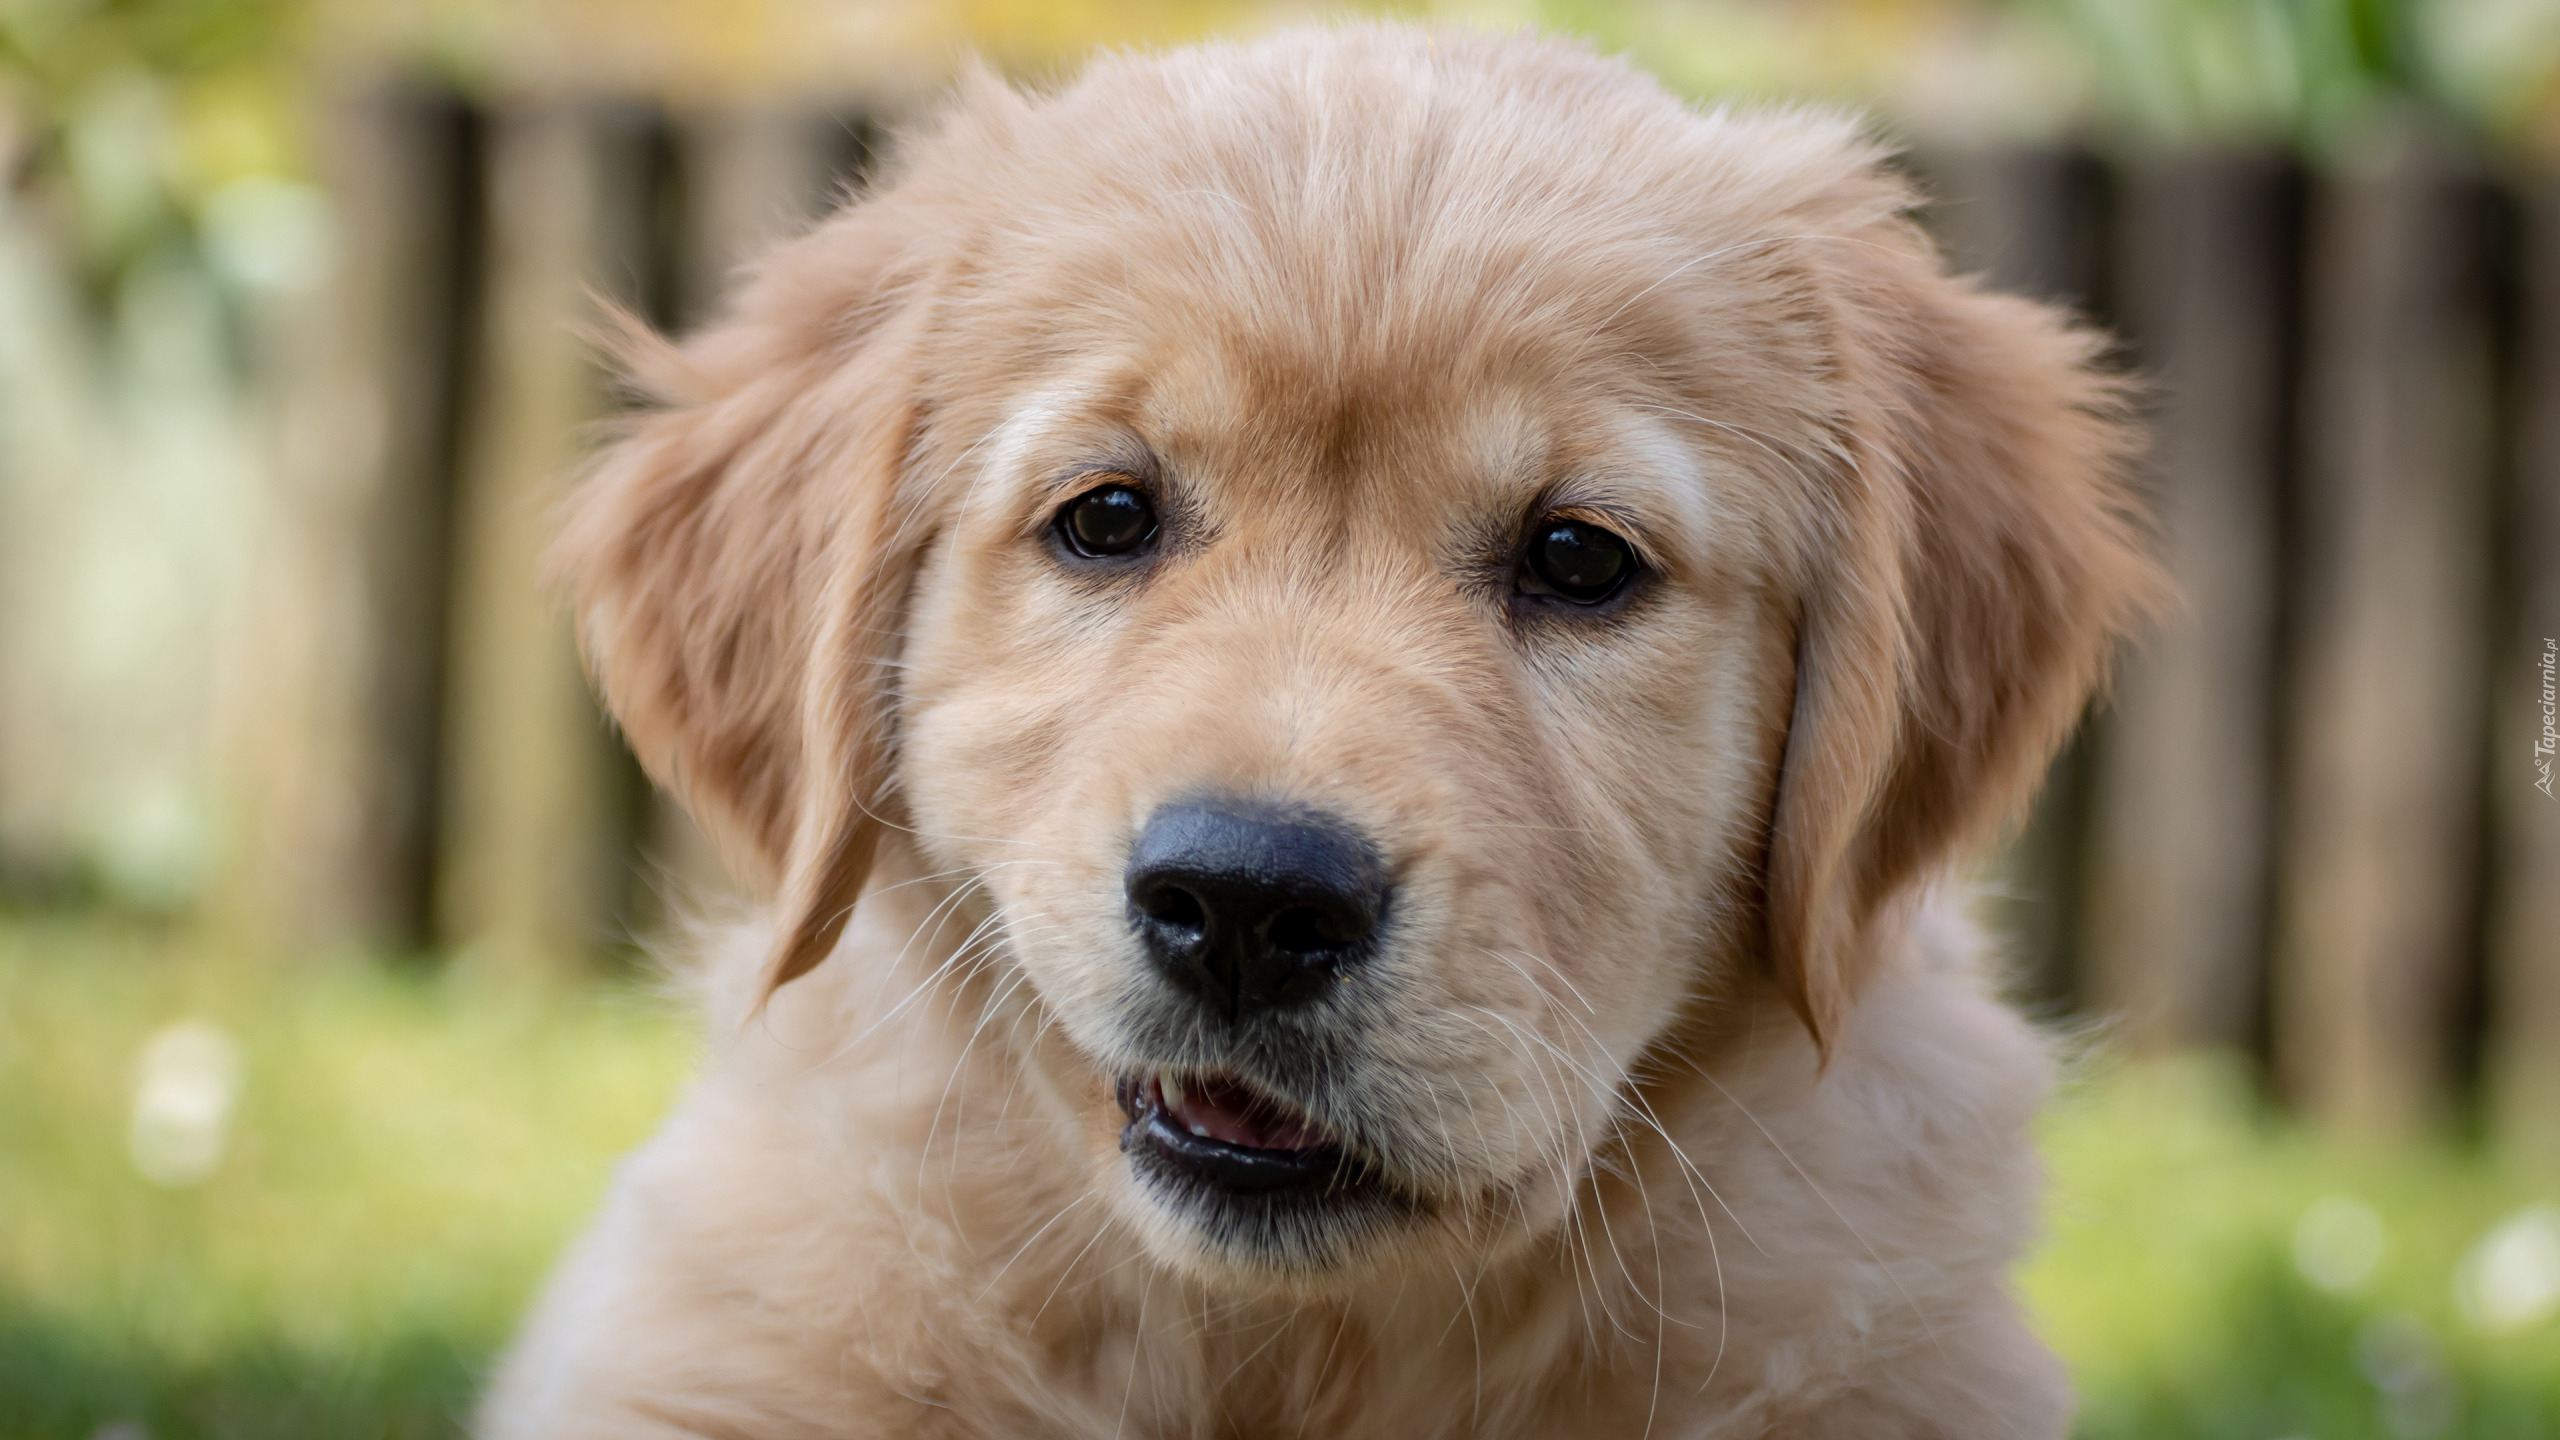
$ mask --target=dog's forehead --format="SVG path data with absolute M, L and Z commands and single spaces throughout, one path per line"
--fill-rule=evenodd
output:
M 1505 497 L 1547 491 L 1561 478 L 1607 478 L 1613 490 L 1630 499 L 1660 496 L 1683 524 L 1702 523 L 1706 481 L 1697 458 L 1657 416 L 1608 398 L 1520 381 L 1451 379 L 1443 383 L 1399 386 L 1399 393 L 1363 404 L 1355 387 L 1320 401 L 1296 386 L 1274 385 L 1249 362 L 1172 350 L 1138 358 L 1120 357 L 1021 389 L 977 448 L 981 474 L 1041 488 L 1057 475 L 1110 467 L 1170 465 L 1183 481 L 1241 497 L 1266 488 L 1395 506 L 1419 498 L 1463 501 L 1484 490 Z
M 1195 258 L 1149 260 L 1141 243 L 1107 281 L 1077 287 L 1026 285 L 953 344 L 979 355 L 1008 353 L 1003 337 L 1037 336 L 1032 360 L 1007 372 L 979 362 L 968 372 L 974 383 L 937 405 L 976 446 L 979 472 L 1037 484 L 1056 474 L 1151 456 L 1187 475 L 1234 491 L 1268 487 L 1389 502 L 1445 504 L 1471 490 L 1517 497 L 1574 476 L 1606 476 L 1621 489 L 1686 507 L 1680 528 L 1700 519 L 1702 473 L 1765 467 L 1774 449 L 1804 442 L 1801 412 L 1757 403 L 1756 393 L 1810 373 L 1807 359 L 1762 343 L 1765 328 L 1684 314 L 1674 323 L 1646 313 L 1666 292 L 1645 288 L 1681 262 L 1651 253 L 1633 281 L 1588 290 L 1556 264 L 1504 287 L 1447 263 L 1388 282 L 1350 270 L 1307 267 L 1278 285 L 1267 271 L 1223 269 Z M 1407 298 L 1366 303 L 1399 287 Z M 1714 384 L 1686 383 L 1711 369 Z
M 1748 134 L 1655 96 L 1634 119 L 1551 109 L 1533 93 L 1474 89 L 1403 108 L 1258 84 L 1212 87 L 1177 129 L 1075 95 L 1016 114 L 994 151 L 1008 158 L 1004 185 L 972 184 L 966 256 L 937 305 L 925 400 L 948 440 L 981 458 L 958 469 L 1040 482 L 1143 454 L 1222 489 L 1319 498 L 1365 494 L 1399 509 L 1443 510 L 1469 491 L 1515 497 L 1575 475 L 1597 475 L 1670 509 L 1664 529 L 1698 530 L 1718 495 L 1698 478 L 1785 470 L 1821 447 L 1832 400 L 1823 309 L 1797 259 L 1806 181 L 1775 187 L 1750 158 L 1772 147 L 1839 166 L 1855 153 L 1845 131 L 1806 121 Z

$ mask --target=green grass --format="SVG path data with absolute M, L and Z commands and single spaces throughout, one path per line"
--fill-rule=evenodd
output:
M 2560 1176 L 2522 1174 L 2459 1148 L 2360 1149 L 2322 1141 L 2265 1113 L 2235 1065 L 2200 1057 L 2146 1067 L 2101 1069 L 2069 1090 L 2044 1125 L 2054 1182 L 2047 1242 L 2022 1279 L 2045 1333 L 2071 1361 L 2082 1393 L 2084 1440 L 2178 1437 L 2200 1440 L 2408 1440 L 2560 1436 L 2560 1318 L 2499 1334 L 2484 1333 L 2456 1304 L 2457 1268 L 2488 1232 L 2529 1204 L 2560 1201 Z M 2296 1237 L 2306 1211 L 2323 1200 L 2353 1202 L 2381 1219 L 2381 1249 L 2368 1277 L 2339 1295 L 2313 1285 L 2298 1266 Z
M 478 992 L 463 981 L 354 965 L 292 973 L 201 961 L 182 945 L 87 927 L 0 925 L 0 1440 L 90 1437 L 109 1424 L 138 1423 L 151 1437 L 448 1436 L 551 1256 L 595 1201 L 617 1155 L 647 1135 L 689 1068 L 691 1041 L 668 1007 L 627 988 L 546 997 Z M 127 1152 L 139 1051 L 160 1027 L 193 1017 L 224 1028 L 245 1060 L 228 1151 L 202 1182 L 170 1189 L 144 1181 Z
M 182 941 L 87 923 L 0 921 L 0 1439 L 453 1436 L 480 1376 L 551 1257 L 595 1200 L 618 1154 L 646 1134 L 684 1078 L 693 1050 L 681 1018 L 639 989 L 599 985 L 543 998 L 372 965 L 296 971 L 209 960 Z M 2484 1232 L 2528 1203 L 2560 1201 L 2560 1178 L 2524 1176 L 2455 1149 L 2360 1152 L 2318 1142 L 2262 1113 L 2231 1066 L 2192 1062 L 2092 1071 L 2046 1122 L 2057 1184 L 2051 1237 L 2021 1282 L 2046 1331 L 2073 1361 L 2085 1396 L 2082 1436 L 2328 1440 L 2560 1436 L 2560 1319 L 2498 1337 L 2462 1319 L 2451 1277 Z M 152 1035 L 187 1018 L 219 1025 L 245 1058 L 238 1110 L 221 1161 L 199 1182 L 170 1188 L 142 1179 L 129 1150 L 138 1056 Z M 2306 1207 L 2343 1195 L 2380 1217 L 2385 1245 L 2368 1281 L 2344 1296 L 2317 1289 L 2296 1272 L 2293 1234 Z

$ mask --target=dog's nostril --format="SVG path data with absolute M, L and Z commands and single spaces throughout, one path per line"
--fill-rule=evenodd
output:
M 1199 899 L 1190 892 L 1177 886 L 1161 885 L 1150 888 L 1137 899 L 1138 909 L 1149 918 L 1171 928 L 1195 934 L 1206 931 L 1207 914 Z

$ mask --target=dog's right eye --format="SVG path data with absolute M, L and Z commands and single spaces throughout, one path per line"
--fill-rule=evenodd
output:
M 1557 596 L 1578 605 L 1596 605 L 1621 592 L 1639 568 L 1631 546 L 1624 538 L 1600 526 L 1564 517 L 1548 517 L 1530 539 L 1520 579 L 1523 592 Z
M 1149 547 L 1158 535 L 1158 521 L 1152 505 L 1142 493 L 1125 484 L 1110 484 L 1085 492 L 1061 507 L 1055 528 L 1071 550 L 1089 558 L 1110 558 L 1134 554 Z

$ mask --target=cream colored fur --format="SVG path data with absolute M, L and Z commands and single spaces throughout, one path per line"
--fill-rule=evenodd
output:
M 767 893 L 760 921 L 701 940 L 705 1073 L 562 1269 L 487 1402 L 490 1440 L 591 1436 L 2055 1437 L 2070 1408 L 2057 1363 L 2023 1326 L 2003 1279 L 2031 1231 L 2036 1169 L 2025 1129 L 2050 1079 L 2043 1047 L 1987 990 L 1978 939 L 1936 885 L 2021 805 L 2153 586 L 2119 478 L 2132 443 L 2094 340 L 2051 311 L 1947 277 L 1883 157 L 1834 116 L 1693 113 L 1626 68 L 1550 43 L 1359 27 L 1098 64 L 1058 95 L 1028 99 L 981 75 L 871 193 L 761 265 L 729 319 L 678 349 L 638 336 L 631 363 L 659 402 L 599 459 L 559 550 L 601 684 L 639 754 Z M 1202 792 L 1283 799 L 1371 836 L 1394 877 L 1394 917 L 1376 953 L 1290 1015 L 1213 1024 L 1152 971 L 1133 934 L 1122 871 L 1149 815 Z M 1118 1079 L 1183 1066 L 1238 1072 L 1282 1096 L 1403 1196 L 1387 1219 L 1251 1233 L 1141 1183 L 1122 1154 Z M 1608 604 L 1581 609 L 1517 588 L 1521 535 L 1557 516 L 1624 535 L 1644 573 Z M 1051 517 L 1102 482 L 1153 495 L 1163 538 L 1141 561 L 1097 567 L 1059 548 Z

